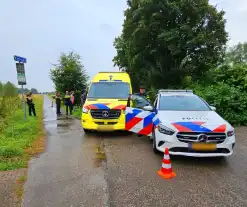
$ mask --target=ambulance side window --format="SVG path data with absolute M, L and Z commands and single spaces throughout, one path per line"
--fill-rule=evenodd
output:
M 131 95 L 131 99 L 133 103 L 133 107 L 135 108 L 139 108 L 141 109 L 145 106 L 151 105 L 150 104 L 150 102 L 148 100 L 141 96 L 135 95 Z

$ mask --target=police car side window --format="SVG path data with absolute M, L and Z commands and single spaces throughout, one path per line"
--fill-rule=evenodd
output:
M 131 98 L 131 99 L 133 102 L 133 107 L 136 108 L 144 108 L 142 107 L 146 106 L 150 105 L 149 101 L 144 98 L 144 97 L 136 95 L 132 95 Z
M 154 103 L 154 108 L 157 108 L 158 97 L 156 96 Z

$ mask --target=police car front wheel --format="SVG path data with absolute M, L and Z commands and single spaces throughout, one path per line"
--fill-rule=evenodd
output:
M 152 137 L 153 145 L 152 143 L 153 152 L 156 154 L 160 153 L 159 152 L 156 147 L 156 139 L 154 129 L 152 133 Z

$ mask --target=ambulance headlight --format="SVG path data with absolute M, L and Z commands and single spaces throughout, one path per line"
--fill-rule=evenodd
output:
M 161 124 L 159 124 L 158 127 L 158 131 L 163 134 L 170 135 L 172 135 L 176 132 L 171 129 Z
M 82 112 L 87 114 L 89 110 L 89 109 L 83 107 Z

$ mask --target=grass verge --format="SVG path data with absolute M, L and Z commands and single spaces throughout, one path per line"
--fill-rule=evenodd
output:
M 16 180 L 15 191 L 18 199 L 21 200 L 22 196 L 23 198 L 24 189 L 23 187 L 27 179 L 27 177 L 28 176 L 24 175 L 20 177 L 19 177 L 17 181 Z
M 77 108 L 74 107 L 73 111 L 72 116 L 78 119 L 81 119 L 82 111 L 81 107 Z M 66 107 L 63 103 L 61 106 L 61 108 L 65 111 L 66 111 Z
M 27 120 L 25 121 L 23 117 L 23 113 L 22 109 L 17 109 L 14 115 L 10 120 L 6 128 L 1 132 L 0 139 L 0 171 L 12 170 L 19 168 L 26 168 L 28 165 L 28 160 L 33 156 L 43 151 L 44 149 L 44 137 L 45 137 L 43 125 L 43 95 L 33 95 L 37 116 L 37 117 L 27 115 Z

